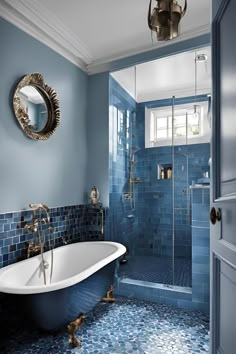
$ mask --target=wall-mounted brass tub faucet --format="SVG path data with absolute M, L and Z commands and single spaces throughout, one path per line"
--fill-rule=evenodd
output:
M 40 224 L 49 224 L 50 222 L 50 211 L 47 205 L 40 203 L 38 204 L 29 204 L 30 208 L 32 208 L 32 223 L 28 223 L 25 225 L 25 229 L 32 233 L 37 232 L 38 238 L 38 243 L 32 242 L 31 241 L 28 245 L 27 252 L 27 258 L 28 258 L 33 254 L 40 252 L 42 259 L 42 269 L 44 277 L 44 283 L 46 286 L 46 275 L 45 270 L 49 267 L 48 263 L 44 261 L 44 257 L 43 255 L 44 249 L 45 239 L 41 237 L 41 235 L 39 231 L 39 228 Z M 36 213 L 40 211 L 42 210 L 46 213 L 46 217 L 44 218 L 36 218 Z M 51 271 L 50 280 L 51 282 L 53 263 L 53 256 L 52 254 Z M 49 230 L 51 229 L 50 227 Z
M 44 204 L 29 204 L 30 208 L 32 208 L 32 214 L 33 212 L 32 219 L 32 224 L 26 224 L 24 228 L 32 232 L 37 232 L 38 230 L 39 224 L 44 223 L 50 223 L 50 215 L 48 206 L 47 206 Z M 40 218 L 42 219 L 36 218 L 36 212 L 40 211 L 41 210 L 45 211 L 46 215 L 46 218 Z

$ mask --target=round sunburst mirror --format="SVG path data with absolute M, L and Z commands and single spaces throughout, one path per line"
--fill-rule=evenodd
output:
M 42 75 L 38 73 L 32 73 L 24 76 L 17 86 L 14 94 L 13 103 L 14 111 L 17 119 L 21 127 L 27 136 L 35 140 L 46 140 L 54 133 L 60 122 L 60 112 L 58 96 L 54 89 L 45 83 Z

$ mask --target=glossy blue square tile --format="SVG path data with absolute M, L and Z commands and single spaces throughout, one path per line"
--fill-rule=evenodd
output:
M 73 236 L 73 240 L 77 240 L 77 234 L 80 241 L 80 231 L 84 232 L 83 240 L 90 239 L 98 240 L 102 238 L 101 233 L 101 227 L 98 215 L 99 215 L 99 209 L 93 209 L 88 205 L 82 205 L 80 206 L 73 206 L 57 208 L 53 208 L 51 211 L 51 224 L 54 228 L 55 237 L 57 245 L 61 245 L 61 238 L 63 233 L 65 233 L 71 237 Z M 3 227 L 4 232 L 0 232 L 0 253 L 9 255 L 11 263 L 15 262 L 17 257 L 21 257 L 21 253 L 24 254 L 27 246 L 26 241 L 30 243 L 34 238 L 33 234 L 28 233 L 24 228 L 25 223 L 21 222 L 24 220 L 31 223 L 32 211 L 24 211 L 22 212 L 7 213 L 8 218 L 0 220 L 5 222 L 0 224 L 0 227 Z M 7 261 L 1 262 L 0 267 L 7 265 Z M 104 221 L 106 218 L 106 211 L 104 208 Z M 47 227 L 43 226 L 43 232 L 46 232 Z M 59 220 L 59 222 L 54 222 L 55 218 Z M 49 236 L 45 234 L 47 240 Z M 8 223 L 10 219 L 12 223 Z M 20 222 L 15 221 L 20 219 Z M 5 216 L 6 214 L 1 214 Z M 92 232 L 95 234 L 90 234 Z
M 4 232 L 11 230 L 10 229 L 10 224 L 4 224 Z

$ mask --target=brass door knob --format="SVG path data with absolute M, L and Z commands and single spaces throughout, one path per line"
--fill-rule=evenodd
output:
M 217 221 L 221 221 L 221 210 L 219 209 L 216 210 L 215 207 L 212 207 L 210 214 L 210 220 L 213 225 L 216 224 Z

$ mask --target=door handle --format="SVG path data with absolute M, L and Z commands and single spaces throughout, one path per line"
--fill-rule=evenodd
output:
M 210 214 L 210 220 L 213 225 L 216 224 L 217 221 L 221 221 L 221 210 L 219 209 L 216 210 L 215 207 L 212 207 Z

